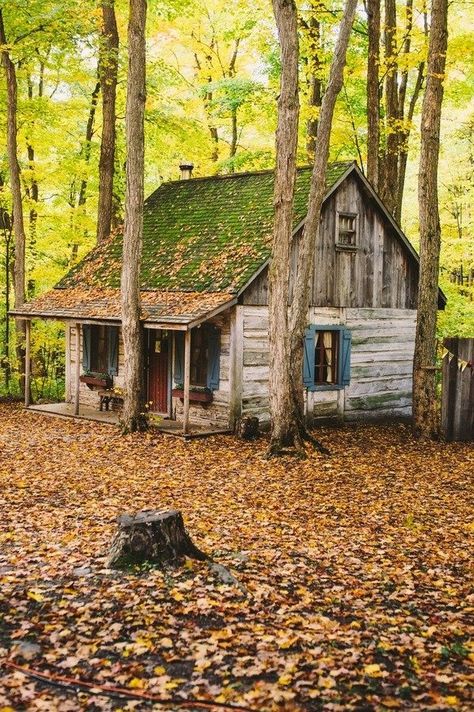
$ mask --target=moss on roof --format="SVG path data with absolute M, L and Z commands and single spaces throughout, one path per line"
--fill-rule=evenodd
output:
M 169 182 L 159 187 L 145 202 L 141 278 L 142 290 L 219 291 L 235 292 L 245 285 L 270 255 L 273 215 L 273 171 L 266 171 Z M 59 282 L 58 288 L 102 286 L 116 288 L 120 286 L 122 247 L 122 235 L 115 235 L 92 251 Z M 294 221 L 295 227 L 305 216 L 312 168 L 298 168 L 295 194 Z M 328 168 L 326 179 L 329 190 L 353 163 L 332 163 Z

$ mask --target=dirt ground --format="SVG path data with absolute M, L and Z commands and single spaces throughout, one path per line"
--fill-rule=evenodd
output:
M 419 443 L 412 438 L 407 425 L 350 427 L 318 430 L 318 437 L 333 451 L 329 458 L 312 451 L 306 461 L 264 459 L 266 440 L 246 444 L 226 435 L 188 442 L 158 434 L 121 437 L 113 426 L 29 414 L 15 405 L 0 405 L 0 711 L 21 710 L 197 709 L 270 711 L 277 710 L 473 710 L 468 677 L 474 649 L 469 642 L 469 617 L 473 615 L 472 560 L 474 451 L 471 444 Z M 230 569 L 248 593 L 221 582 L 205 563 L 187 560 L 181 568 L 163 571 L 148 567 L 126 573 L 107 570 L 104 560 L 120 513 L 173 507 L 179 509 L 196 544 Z M 47 674 L 50 681 L 44 682 L 34 674 Z

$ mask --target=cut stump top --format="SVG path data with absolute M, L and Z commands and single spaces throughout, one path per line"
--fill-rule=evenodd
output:
M 132 515 L 128 514 L 123 514 L 118 517 L 117 521 L 122 526 L 130 526 L 138 524 L 144 524 L 163 521 L 169 518 L 171 518 L 181 515 L 178 510 L 171 509 L 169 510 L 145 510 Z

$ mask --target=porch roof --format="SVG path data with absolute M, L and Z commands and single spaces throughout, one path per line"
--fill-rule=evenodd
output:
M 119 289 L 107 288 L 84 288 L 74 287 L 63 289 L 53 289 L 24 304 L 21 308 L 11 310 L 10 315 L 28 318 L 38 317 L 58 320 L 121 322 L 121 297 Z M 142 320 L 146 326 L 176 326 L 176 328 L 184 328 L 196 324 L 229 307 L 235 302 L 235 295 L 225 292 L 203 292 L 163 291 L 141 291 Z

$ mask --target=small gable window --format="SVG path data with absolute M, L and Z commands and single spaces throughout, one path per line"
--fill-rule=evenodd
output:
M 346 328 L 339 326 L 328 326 L 310 325 L 306 331 L 304 341 L 304 363 L 303 380 L 304 386 L 310 390 L 337 389 L 350 384 L 350 367 L 351 333 Z
M 357 247 L 357 213 L 339 212 L 337 213 L 336 234 L 336 247 L 339 249 L 355 250 Z
M 82 330 L 83 334 L 83 371 L 97 373 L 113 375 L 117 375 L 118 369 L 118 327 L 102 325 L 84 325 Z

